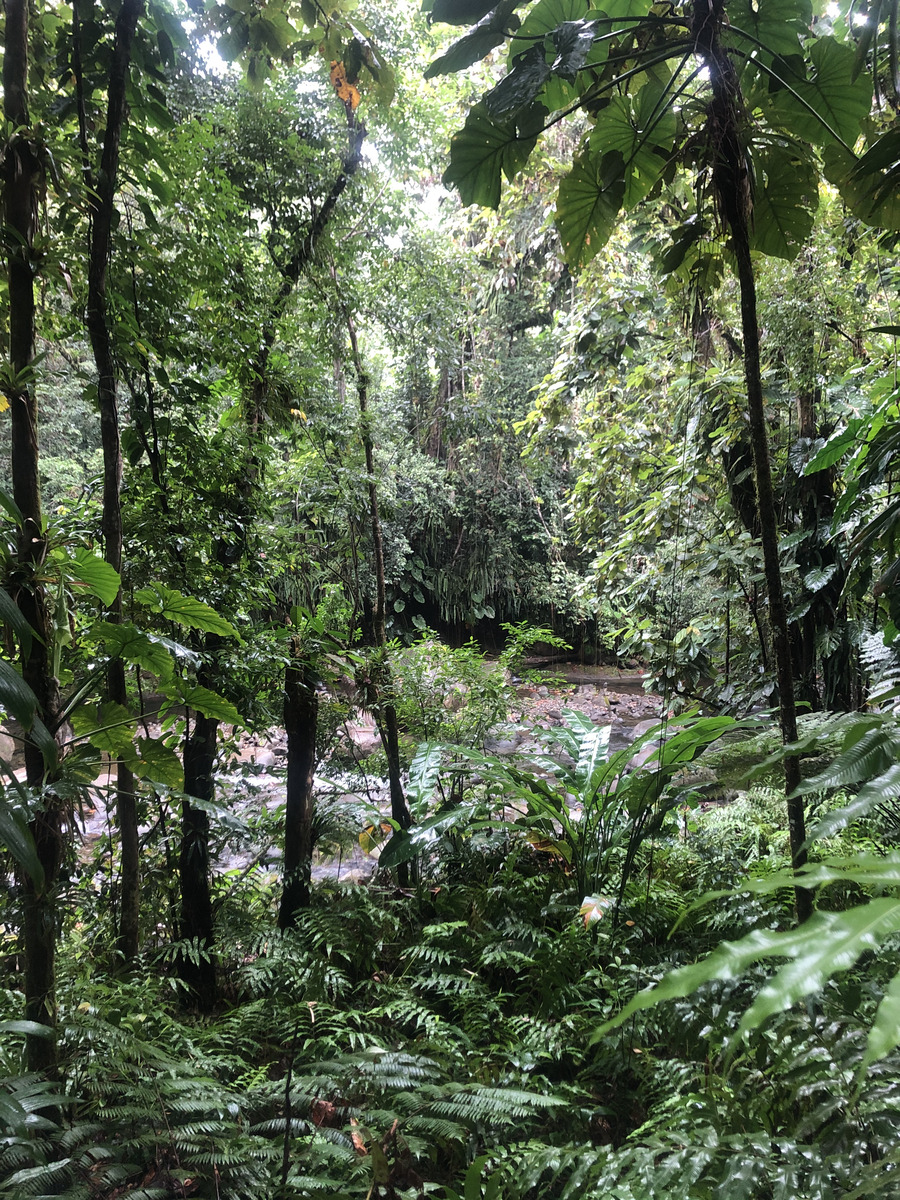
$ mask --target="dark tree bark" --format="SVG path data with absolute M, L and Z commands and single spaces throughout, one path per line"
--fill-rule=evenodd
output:
M 313 786 L 316 761 L 316 740 L 318 713 L 318 699 L 315 687 L 316 680 L 298 638 L 292 638 L 291 659 L 285 670 L 284 718 L 288 753 L 285 818 L 284 879 L 278 926 L 282 929 L 293 927 L 297 911 L 309 905 L 311 862 L 314 845 L 313 812 Z
M 695 49 L 708 66 L 712 95 L 707 128 L 714 156 L 713 182 L 723 221 L 730 232 L 740 291 L 742 329 L 750 437 L 756 479 L 757 501 L 773 650 L 779 696 L 781 732 L 785 745 L 798 740 L 789 630 L 780 569 L 777 520 L 768 447 L 760 359 L 760 345 L 755 278 L 750 243 L 751 184 L 747 156 L 741 133 L 743 117 L 738 79 L 733 63 L 719 40 L 725 0 L 696 0 L 692 28 Z M 802 799 L 793 795 L 800 782 L 799 758 L 789 754 L 785 759 L 785 782 L 792 861 L 796 869 L 805 863 L 805 817 Z M 795 896 L 798 921 L 804 921 L 812 912 L 812 893 L 797 886 Z
M 193 1002 L 200 1011 L 211 1011 L 216 999 L 216 975 L 214 954 L 213 915 L 209 878 L 209 816 L 207 811 L 191 803 L 191 797 L 208 802 L 214 797 L 213 765 L 217 746 L 218 720 L 198 714 L 184 748 L 184 789 L 187 798 L 182 802 L 182 832 L 179 865 L 181 885 L 181 940 L 190 943 L 190 947 L 180 953 L 177 965 L 179 977 L 189 990 Z
M 58 684 L 52 673 L 53 632 L 45 592 L 37 577 L 48 547 L 42 531 L 39 467 L 37 402 L 32 371 L 36 338 L 33 254 L 42 171 L 38 150 L 21 130 L 28 129 L 28 0 L 5 0 L 5 38 L 3 68 L 4 117 L 15 133 L 7 145 L 2 164 L 3 218 L 13 236 L 8 239 L 7 266 L 9 304 L 8 383 L 6 393 L 10 405 L 12 494 L 24 518 L 18 537 L 18 568 L 13 598 L 36 636 L 20 650 L 22 673 L 37 699 L 37 716 L 52 733 L 57 729 L 60 704 Z M 63 808 L 50 786 L 56 762 L 48 762 L 34 740 L 25 742 L 26 783 L 42 799 L 31 828 L 45 880 L 40 888 L 26 873 L 23 892 L 23 932 L 25 967 L 25 1018 L 55 1028 L 56 886 L 63 854 Z M 53 1037 L 28 1037 L 27 1060 L 29 1071 L 55 1073 L 56 1045 Z
M 133 41 L 144 0 L 124 0 L 117 19 L 109 78 L 107 116 L 100 170 L 93 183 L 91 213 L 92 222 L 88 279 L 87 326 L 98 375 L 98 399 L 104 467 L 102 524 L 106 562 L 122 575 L 123 534 L 120 497 L 122 477 L 122 458 L 118 412 L 117 376 L 108 309 L 107 278 L 122 129 L 125 121 L 125 93 Z M 127 963 L 134 959 L 139 949 L 140 874 L 137 812 L 133 774 L 121 759 L 117 762 L 116 807 L 120 838 L 122 872 L 120 922 L 116 947 Z M 109 664 L 106 689 L 110 700 L 125 707 L 127 700 L 125 666 L 119 659 Z M 112 623 L 122 622 L 121 589 L 106 615 Z

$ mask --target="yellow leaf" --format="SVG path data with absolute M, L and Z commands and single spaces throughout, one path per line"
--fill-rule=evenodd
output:
M 331 65 L 330 79 L 338 98 L 353 111 L 358 107 L 361 97 L 357 87 L 348 81 L 343 63 L 334 61 Z
M 9 401 L 5 395 L 0 394 L 0 412 L 8 411 L 9 407 Z

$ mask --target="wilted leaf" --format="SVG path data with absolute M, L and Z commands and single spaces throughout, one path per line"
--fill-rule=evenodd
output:
M 516 59 L 514 66 L 504 79 L 486 94 L 483 99 L 484 106 L 492 118 L 500 118 L 532 102 L 540 91 L 551 72 L 542 45 L 537 45 L 529 48 L 527 52 Z
M 452 45 L 445 53 L 430 63 L 424 73 L 425 78 L 462 71 L 479 61 L 505 41 L 510 25 L 511 15 L 517 4 L 517 0 L 507 0 L 481 20 L 466 34 Z

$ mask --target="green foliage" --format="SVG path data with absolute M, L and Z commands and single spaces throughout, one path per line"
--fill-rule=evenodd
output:
M 596 1039 L 647 1005 L 689 995 L 709 981 L 735 979 L 753 964 L 773 957 L 789 960 L 762 989 L 734 1032 L 734 1043 L 764 1023 L 769 1017 L 820 991 L 834 975 L 848 970 L 865 954 L 900 930 L 900 903 L 894 897 L 876 897 L 842 912 L 819 911 L 797 929 L 785 931 L 756 930 L 737 942 L 723 944 L 707 958 L 669 974 L 659 985 L 636 996 L 617 1018 L 598 1029 Z M 829 767 L 801 785 L 801 791 L 810 792 L 869 780 L 856 802 L 820 820 L 811 837 L 829 837 L 880 803 L 893 798 L 895 789 L 896 723 L 893 715 L 885 719 L 861 717 L 845 719 L 846 733 L 843 748 Z M 849 859 L 813 863 L 743 885 L 755 893 L 775 891 L 796 885 L 813 889 L 836 884 L 855 884 L 866 890 L 896 888 L 900 881 L 897 854 L 871 855 L 860 853 Z M 873 1018 L 862 1068 L 893 1050 L 900 1041 L 900 1026 L 896 1022 L 897 982 L 893 979 Z

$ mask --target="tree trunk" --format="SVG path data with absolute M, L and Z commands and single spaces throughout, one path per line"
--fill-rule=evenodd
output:
M 697 51 L 708 67 L 713 95 L 707 120 L 714 155 L 713 184 L 723 218 L 730 232 L 740 291 L 745 376 L 765 576 L 769 605 L 769 616 L 779 698 L 781 733 L 786 746 L 798 740 L 790 641 L 779 559 L 777 519 L 771 474 L 762 385 L 755 274 L 752 261 L 749 231 L 751 196 L 747 154 L 740 135 L 740 86 L 734 66 L 719 40 L 725 0 L 696 0 L 692 31 Z M 785 783 L 792 862 L 796 869 L 805 863 L 805 817 L 802 799 L 793 795 L 800 782 L 799 758 L 792 754 L 785 758 Z M 812 912 L 812 893 L 797 886 L 794 894 L 798 920 L 804 921 Z
M 36 577 L 47 551 L 46 539 L 42 531 L 36 398 L 32 368 L 36 333 L 32 252 L 37 225 L 42 166 L 36 150 L 21 131 L 28 129 L 28 0 L 5 0 L 5 38 L 3 68 L 4 115 L 12 134 L 3 158 L 3 219 L 13 236 L 6 240 L 9 313 L 8 361 L 11 378 L 5 390 L 10 405 L 12 494 L 24 518 L 18 537 L 19 585 L 13 597 L 35 636 L 19 648 L 23 677 L 37 699 L 36 717 L 55 733 L 60 709 L 58 684 L 52 673 L 53 630 L 44 589 Z M 61 801 L 49 786 L 56 762 L 47 762 L 39 746 L 30 738 L 25 744 L 26 783 L 40 805 L 30 827 L 45 880 L 40 889 L 29 875 L 24 877 L 23 916 L 25 1018 L 55 1028 L 55 960 L 57 929 L 56 888 L 63 848 L 63 811 Z M 57 1059 L 55 1037 L 28 1037 L 26 1062 L 30 1071 L 55 1073 Z
M 278 926 L 282 929 L 293 927 L 297 910 L 309 906 L 311 862 L 314 844 L 313 829 L 313 785 L 316 760 L 316 744 L 318 705 L 314 675 L 304 658 L 299 638 L 292 638 L 291 659 L 285 669 L 284 717 L 288 755 L 285 818 L 284 879 Z
M 191 944 L 179 954 L 177 971 L 199 1011 L 211 1011 L 216 999 L 216 978 L 214 954 L 213 915 L 209 879 L 209 816 L 207 811 L 191 803 L 190 797 L 209 802 L 214 796 L 213 766 L 217 743 L 218 721 L 198 714 L 184 748 L 184 789 L 187 798 L 182 802 L 182 834 L 180 854 L 181 904 L 181 940 Z
M 124 0 L 116 22 L 112 60 L 110 67 L 107 116 L 100 170 L 94 183 L 91 210 L 92 223 L 88 281 L 87 326 L 98 375 L 98 399 L 104 467 L 102 525 L 106 560 L 121 576 L 123 537 L 120 497 L 122 477 L 122 459 L 118 412 L 117 379 L 108 312 L 107 280 L 121 135 L 125 117 L 125 92 L 134 36 L 143 5 L 142 0 Z M 121 850 L 121 915 L 116 948 L 127 963 L 136 957 L 139 945 L 140 874 L 137 812 L 133 774 L 121 759 L 117 763 L 116 808 Z M 107 677 L 107 693 L 110 701 L 126 707 L 127 701 L 125 668 L 121 661 L 111 662 Z M 121 590 L 107 612 L 108 621 L 122 623 Z
M 357 394 L 368 484 L 369 504 L 376 586 L 376 594 L 372 622 L 373 641 L 380 654 L 371 682 L 375 697 L 375 714 L 387 760 L 392 819 L 399 829 L 409 829 L 411 816 L 402 785 L 397 714 L 391 698 L 393 688 L 390 667 L 386 657 L 386 593 L 383 538 L 380 516 L 370 412 L 368 406 L 368 392 L 369 378 L 362 364 L 355 323 L 349 309 L 344 305 L 344 312 L 357 380 Z M 399 886 L 408 887 L 410 875 L 408 864 L 402 863 L 397 868 Z

